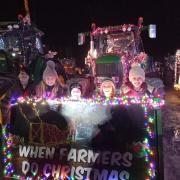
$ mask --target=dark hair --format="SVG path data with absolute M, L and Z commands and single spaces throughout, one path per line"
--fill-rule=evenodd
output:
M 19 65 L 18 74 L 22 71 L 26 72 L 30 77 L 30 70 L 26 67 L 23 65 Z
M 72 83 L 69 88 L 70 92 L 71 95 L 71 91 L 73 88 L 77 88 L 81 90 L 82 93 L 82 85 L 79 83 Z

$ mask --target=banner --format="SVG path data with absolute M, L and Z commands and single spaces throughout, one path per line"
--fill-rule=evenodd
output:
M 80 102 L 72 101 L 69 103 L 59 104 L 52 101 L 46 102 L 27 102 L 25 101 L 12 106 L 12 116 L 10 124 L 3 130 L 4 144 L 3 150 L 5 161 L 4 176 L 17 178 L 48 179 L 73 179 L 82 180 L 86 179 L 93 180 L 141 180 L 154 178 L 156 173 L 156 157 L 157 149 L 155 141 L 156 139 L 154 112 L 156 110 L 138 104 L 124 105 L 100 104 L 88 102 Z

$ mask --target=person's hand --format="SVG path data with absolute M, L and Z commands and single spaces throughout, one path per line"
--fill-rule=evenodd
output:
M 121 89 L 122 93 L 124 94 L 128 93 L 131 89 L 129 86 L 122 86 Z
M 47 51 L 49 52 L 45 55 L 45 59 L 53 59 L 55 55 L 56 56 L 58 53 L 55 51 Z

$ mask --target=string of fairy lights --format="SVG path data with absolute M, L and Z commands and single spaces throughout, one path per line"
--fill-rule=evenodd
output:
M 164 100 L 163 100 L 159 98 L 154 98 L 145 96 L 141 97 L 129 97 L 125 96 L 123 97 L 116 97 L 112 99 L 103 99 L 99 97 L 88 99 L 80 99 L 77 101 L 72 100 L 69 98 L 65 98 L 65 97 L 57 99 L 43 99 L 19 98 L 16 104 L 12 104 L 12 106 L 19 104 L 25 103 L 30 105 L 31 106 L 35 106 L 40 103 L 41 105 L 48 104 L 52 105 L 54 104 L 77 103 L 83 103 L 94 104 L 111 105 L 109 106 L 118 105 L 123 105 L 128 106 L 134 104 L 138 104 L 142 106 L 144 110 L 144 114 L 145 120 L 144 124 L 146 131 L 146 135 L 143 140 L 144 150 L 145 157 L 144 158 L 147 168 L 145 180 L 151 180 L 155 178 L 155 172 L 156 168 L 155 163 L 155 152 L 152 146 L 153 139 L 155 138 L 155 132 L 154 128 L 155 124 L 155 116 L 149 113 L 149 109 L 160 109 L 164 104 Z M 13 165 L 13 154 L 12 150 L 13 148 L 13 144 L 12 135 L 8 132 L 7 128 L 3 127 L 2 129 L 3 147 L 2 147 L 4 167 L 4 176 L 7 177 L 11 177 L 17 179 L 32 179 L 36 177 L 36 179 L 41 180 L 45 180 L 46 178 L 44 175 L 40 174 L 34 174 L 33 173 L 34 177 L 29 177 L 21 176 L 16 174 L 15 169 Z M 57 177 L 57 179 L 66 179 L 68 178 L 66 177 Z M 73 180 L 74 180 L 74 177 L 70 177 L 67 179 Z
M 143 95 L 145 96 L 138 96 L 134 97 L 128 96 L 122 96 L 110 98 L 104 98 L 101 96 L 95 96 L 91 98 L 85 98 L 73 99 L 70 97 L 64 97 L 52 99 L 48 98 L 35 98 L 37 97 L 32 98 L 26 97 L 27 98 L 21 97 L 20 96 L 16 102 L 10 105 L 12 106 L 23 103 L 30 104 L 34 106 L 36 106 L 37 103 L 43 105 L 47 104 L 51 105 L 66 104 L 71 103 L 69 104 L 75 103 L 76 105 L 80 103 L 80 104 L 84 103 L 88 103 L 90 105 L 98 104 L 103 105 L 124 105 L 128 106 L 132 104 L 139 104 L 143 107 L 146 106 L 149 108 L 158 108 L 164 105 L 165 101 L 159 97 L 151 97 L 147 95 Z
M 152 142 L 152 141 L 155 137 L 154 131 L 153 129 L 155 120 L 153 116 L 148 116 L 148 108 L 146 107 L 144 107 L 144 115 L 146 120 L 145 121 L 145 130 L 146 128 L 147 135 L 144 139 L 143 143 L 145 144 L 145 161 L 147 164 L 147 178 L 146 176 L 145 180 L 150 180 L 154 178 L 155 176 L 155 156 L 154 158 L 155 153 L 152 149 L 150 145 Z

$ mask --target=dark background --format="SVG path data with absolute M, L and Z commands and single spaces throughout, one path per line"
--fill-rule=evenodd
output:
M 138 17 L 142 16 L 144 19 L 144 25 L 155 24 L 157 25 L 157 39 L 149 39 L 147 31 L 142 34 L 145 51 L 150 55 L 158 59 L 168 54 L 174 54 L 177 48 L 180 48 L 180 15 L 178 1 L 172 0 L 153 0 L 149 1 L 121 0 L 100 0 L 82 1 L 78 0 L 74 1 L 66 0 L 65 1 L 59 0 L 29 0 L 30 13 L 32 21 L 36 24 L 38 28 L 42 30 L 45 34 L 43 38 L 44 43 L 48 45 L 52 49 L 54 49 L 60 52 L 60 56 L 67 57 L 76 57 L 78 64 L 82 64 L 84 62 L 84 58 L 87 53 L 89 44 L 88 41 L 81 47 L 77 45 L 77 36 L 78 32 L 85 32 L 90 30 L 91 23 L 94 22 L 99 26 L 119 25 L 124 23 L 131 24 L 137 24 Z M 5 1 L 1 0 L 0 11 L 0 21 L 4 21 L 17 20 L 17 14 L 25 14 L 24 5 L 24 0 L 7 0 Z

